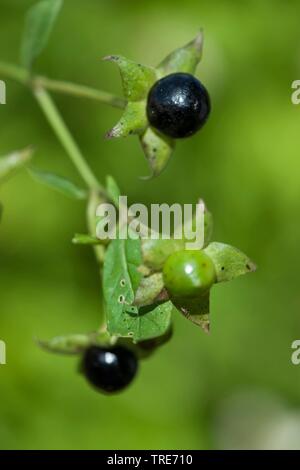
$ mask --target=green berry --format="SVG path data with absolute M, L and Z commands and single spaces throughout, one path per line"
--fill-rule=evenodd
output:
M 165 263 L 163 270 L 163 277 L 165 286 L 171 297 L 192 298 L 199 296 L 208 291 L 215 281 L 216 277 L 215 267 L 210 257 L 200 250 L 184 250 L 175 252 L 169 256 Z

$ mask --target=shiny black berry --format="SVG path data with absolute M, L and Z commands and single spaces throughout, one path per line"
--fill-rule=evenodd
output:
M 136 374 L 138 366 L 138 362 L 136 357 L 133 352 L 126 348 L 120 346 L 116 346 L 111 348 L 104 348 L 96 346 L 90 346 L 85 352 L 83 357 L 82 366 L 83 372 L 88 381 L 96 388 L 107 393 L 111 393 L 116 392 L 126 387 L 132 381 Z
M 151 89 L 148 96 L 147 109 L 147 113 L 148 119 L 151 125 L 162 133 L 175 138 L 182 138 L 190 136 L 196 132 L 203 126 L 207 119 L 210 112 L 210 101 L 208 93 L 205 87 L 193 75 L 185 73 L 173 73 L 157 81 Z

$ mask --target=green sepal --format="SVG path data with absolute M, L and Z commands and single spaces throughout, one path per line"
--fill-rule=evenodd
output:
M 211 240 L 213 231 L 213 217 L 211 213 L 212 212 L 209 212 L 203 200 L 200 199 L 199 203 L 200 203 L 204 204 L 204 232 L 203 243 L 203 247 L 207 246 Z M 198 213 L 196 212 L 193 216 L 192 223 L 192 227 L 193 231 L 195 231 L 197 226 L 197 219 Z M 196 236 L 195 238 L 189 240 L 189 239 L 185 238 L 186 243 L 192 243 L 196 240 Z M 202 218 L 202 213 L 201 216 Z
M 91 345 L 106 346 L 110 345 L 112 343 L 112 339 L 110 337 L 107 332 L 94 332 L 86 334 L 73 334 L 62 336 L 58 336 L 51 339 L 47 341 L 37 340 L 38 345 L 42 348 L 50 352 L 62 354 L 72 355 L 81 353 Z
M 205 206 L 204 219 L 204 247 L 208 246 L 211 240 L 213 232 L 213 217 L 212 213 L 208 211 L 206 207 Z
M 150 167 L 151 171 L 151 175 L 143 178 L 144 179 L 151 179 L 151 178 L 159 175 L 165 168 L 172 154 L 175 147 L 175 140 L 163 135 L 157 131 L 150 127 L 148 127 L 145 132 L 141 135 L 140 139 L 145 155 Z
M 173 51 L 158 65 L 157 70 L 161 78 L 162 77 L 173 73 L 182 72 L 187 73 L 194 74 L 197 66 L 200 61 L 202 56 L 203 44 L 203 34 L 201 30 L 196 37 L 190 42 L 184 46 Z
M 208 291 L 207 293 L 196 299 L 188 299 L 190 300 L 182 299 L 171 299 L 174 305 L 180 313 L 181 313 L 190 321 L 198 326 L 202 328 L 205 333 L 209 333 L 210 327 L 209 312 L 210 314 L 210 292 Z
M 117 124 L 109 131 L 106 134 L 106 139 L 125 137 L 132 134 L 136 134 L 140 135 L 144 132 L 148 124 L 146 113 L 146 105 L 144 101 L 138 101 L 134 102 L 128 102 L 121 118 Z
M 107 195 L 109 198 L 114 204 L 117 208 L 119 205 L 119 197 L 121 196 L 121 192 L 114 178 L 110 175 L 109 174 L 106 178 L 106 191 Z
M 157 301 L 161 294 L 164 289 L 164 285 L 162 273 L 155 273 L 147 277 L 142 278 L 138 288 L 135 295 L 134 305 L 139 306 L 144 306 L 153 304 Z
M 217 282 L 224 282 L 229 281 L 241 275 L 256 271 L 256 265 L 251 261 L 249 257 L 236 248 L 229 245 L 217 242 L 212 242 L 204 250 L 214 263 L 216 271 L 217 278 Z
M 177 251 L 183 250 L 185 246 L 185 241 L 181 239 L 164 239 L 160 238 L 156 240 L 151 238 L 142 240 L 142 245 L 143 263 L 149 268 L 154 271 L 161 271 L 167 258 L 173 253 Z
M 153 67 L 149 67 L 130 60 L 122 56 L 112 55 L 104 58 L 106 60 L 115 62 L 119 67 L 122 80 L 124 95 L 129 102 L 141 101 L 146 99 L 150 87 L 154 84 L 157 79 L 156 71 Z

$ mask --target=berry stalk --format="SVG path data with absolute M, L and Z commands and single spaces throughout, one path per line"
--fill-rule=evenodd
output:
M 31 76 L 29 72 L 24 68 L 4 62 L 0 62 L 0 75 L 14 80 L 24 85 L 34 84 L 34 85 L 42 87 L 50 91 L 70 95 L 77 97 L 91 99 L 116 108 L 124 109 L 126 105 L 126 100 L 122 98 L 102 90 L 95 89 L 91 87 L 83 85 L 65 81 L 54 80 L 43 76 Z

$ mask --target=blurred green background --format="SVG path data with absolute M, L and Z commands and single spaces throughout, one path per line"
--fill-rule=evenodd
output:
M 212 332 L 207 336 L 178 314 L 174 316 L 175 333 L 172 340 L 141 366 L 137 380 L 126 392 L 110 398 L 91 390 L 77 371 L 77 359 L 46 354 L 35 345 L 33 337 L 48 338 L 60 334 L 94 330 L 100 322 L 102 299 L 97 269 L 91 249 L 74 247 L 70 242 L 74 232 L 85 232 L 85 207 L 34 183 L 24 171 L 0 188 L 0 198 L 6 208 L 0 231 L 0 338 L 7 343 L 7 365 L 0 367 L 0 448 L 5 449 L 202 449 L 238 447 L 300 447 L 300 368 L 291 364 L 291 342 L 300 337 L 300 249 L 300 174 L 300 108 L 291 104 L 291 82 L 300 78 L 300 1 L 266 0 L 230 1 L 184 0 L 138 2 L 127 0 L 66 0 L 49 45 L 37 64 L 38 73 L 54 78 L 78 82 L 121 94 L 120 78 L 116 67 L 99 59 L 114 52 L 148 64 L 156 64 L 171 50 L 189 41 L 202 25 L 205 32 L 204 58 L 197 72 L 211 94 L 213 111 L 205 128 L 194 138 L 179 142 L 168 168 L 158 179 L 145 183 L 137 178 L 149 171 L 138 141 L 133 137 L 112 142 L 103 140 L 103 135 L 118 119 L 120 112 L 95 102 L 55 95 L 55 100 L 93 169 L 103 181 L 106 174 L 113 174 L 131 202 L 169 202 L 192 203 L 202 196 L 215 217 L 214 239 L 235 245 L 248 254 L 259 266 L 256 273 L 216 287 L 212 293 Z M 38 167 L 81 181 L 27 89 L 7 79 L 7 104 L 0 107 L 0 155 L 33 143 L 36 149 L 34 164 Z M 17 62 L 24 12 L 34 1 L 0 0 L 0 60 Z

